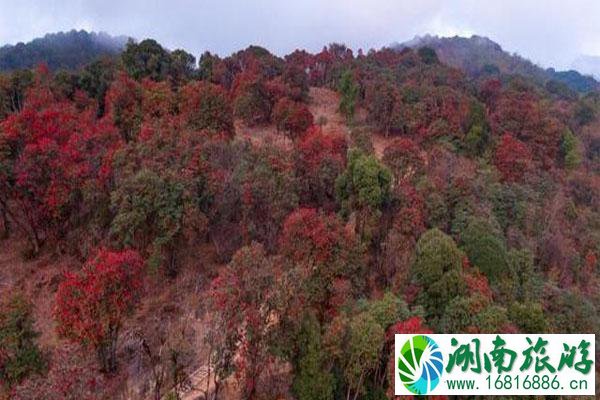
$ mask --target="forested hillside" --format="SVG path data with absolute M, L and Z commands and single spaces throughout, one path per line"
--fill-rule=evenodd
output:
M 504 51 L 501 46 L 488 38 L 474 35 L 469 38 L 456 36 L 452 37 L 442 37 L 427 35 L 421 37 L 417 37 L 410 41 L 394 46 L 399 49 L 406 47 L 414 48 L 429 47 L 435 50 L 442 61 L 450 65 L 461 69 L 470 75 L 476 77 L 484 75 L 491 76 L 501 73 L 522 75 L 540 84 L 545 84 L 549 86 L 548 90 L 555 91 L 562 86 L 566 86 L 563 91 L 569 90 L 585 93 L 600 89 L 600 83 L 591 76 L 586 76 L 575 70 L 563 71 L 557 71 L 553 68 L 545 69 L 518 55 Z
M 206 52 L 198 58 L 182 50 L 168 51 L 151 39 L 127 45 L 119 60 L 102 59 L 70 73 L 53 73 L 45 65 L 0 75 L 0 372 L 1 395 L 13 399 L 393 399 L 393 342 L 395 333 L 541 333 L 600 333 L 600 121 L 600 92 L 563 91 L 525 76 L 504 73 L 473 75 L 443 63 L 432 48 L 356 52 L 335 43 L 314 54 L 298 50 L 281 58 L 256 45 L 223 58 Z
M 70 70 L 77 69 L 103 56 L 116 56 L 123 50 L 128 39 L 124 36 L 112 37 L 107 34 L 73 30 L 68 32 L 62 32 L 46 35 L 42 38 L 38 38 L 26 43 L 19 43 L 15 45 L 6 45 L 0 48 L 0 71 L 10 71 L 19 69 L 36 67 L 39 63 L 44 63 L 52 70 L 65 69 Z

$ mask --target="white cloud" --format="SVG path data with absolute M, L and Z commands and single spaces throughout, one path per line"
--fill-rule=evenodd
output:
M 456 25 L 451 24 L 445 21 L 442 15 L 436 15 L 431 21 L 428 25 L 426 31 L 431 34 L 448 37 L 456 36 L 460 36 L 469 37 L 472 35 L 478 33 L 473 30 Z

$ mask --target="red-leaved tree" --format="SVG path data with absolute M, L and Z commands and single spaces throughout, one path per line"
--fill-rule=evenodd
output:
M 207 130 L 217 133 L 224 133 L 229 137 L 234 136 L 233 115 L 233 111 L 231 101 L 225 90 L 220 86 L 206 82 L 192 82 L 183 87 L 180 92 L 181 96 L 180 109 L 183 120 L 187 123 L 190 128 L 197 130 Z
M 273 106 L 273 100 L 266 85 L 265 79 L 260 75 L 249 71 L 245 71 L 236 75 L 232 88 L 234 115 L 242 120 L 247 126 L 258 126 L 269 122 Z
M 105 101 L 105 116 L 117 127 L 122 138 L 127 142 L 136 138 L 139 132 L 143 116 L 142 107 L 142 102 L 143 92 L 140 83 L 128 77 L 125 73 L 121 73 L 112 83 L 106 94 Z
M 12 221 L 25 233 L 35 254 L 42 243 L 48 239 L 58 240 L 63 238 L 91 215 L 97 201 L 106 190 L 106 184 L 111 173 L 110 162 L 111 155 L 121 144 L 117 131 L 108 120 L 95 121 L 94 109 L 80 110 L 72 103 L 53 93 L 50 87 L 47 76 L 40 72 L 33 87 L 29 90 L 25 106 L 20 112 L 12 114 L 0 126 L 0 142 L 4 142 L 8 150 L 8 157 L 0 162 L 7 165 L 0 177 L 1 191 L 9 196 L 7 211 Z
M 398 182 L 413 182 L 423 170 L 424 162 L 421 156 L 419 145 L 409 138 L 397 138 L 385 148 L 383 158 L 384 163 L 389 166 Z
M 274 266 L 272 259 L 268 257 L 262 245 L 254 242 L 250 245 L 242 248 L 234 255 L 232 260 L 212 283 L 209 299 L 214 312 L 215 327 L 219 331 L 223 341 L 230 344 L 236 354 L 233 361 L 236 377 L 240 380 L 245 399 L 251 399 L 255 397 L 259 378 L 270 365 L 271 358 L 268 352 L 268 338 L 276 322 L 273 318 L 276 305 L 276 298 Z M 229 363 L 230 353 L 223 351 L 217 356 L 216 364 Z
M 345 137 L 341 134 L 325 134 L 318 126 L 312 126 L 296 145 L 295 165 L 299 186 L 301 204 L 315 207 L 319 206 L 327 210 L 335 209 L 335 183 L 337 176 L 343 172 L 346 164 L 347 143 Z
M 285 220 L 280 240 L 280 252 L 290 263 L 292 268 L 296 269 L 297 282 L 299 291 L 297 299 L 303 307 L 309 306 L 314 308 L 320 317 L 337 312 L 332 306 L 337 290 L 343 281 L 350 284 L 344 286 L 348 287 L 347 295 L 356 294 L 361 289 L 363 266 L 360 247 L 353 231 L 346 228 L 341 220 L 334 214 L 322 214 L 313 209 L 304 208 L 292 212 Z
M 296 139 L 312 125 L 313 121 L 313 117 L 308 108 L 304 103 L 294 101 L 287 98 L 281 98 L 275 105 L 272 118 L 276 124 L 278 129 L 283 131 L 292 139 Z
M 115 252 L 104 249 L 100 249 L 95 257 L 86 263 L 80 274 L 67 274 L 65 279 L 59 286 L 56 297 L 55 316 L 58 323 L 58 333 L 62 336 L 94 348 L 97 354 L 103 372 L 114 372 L 116 368 L 116 353 L 118 336 L 124 320 L 139 298 L 143 284 L 143 260 L 137 252 L 130 250 Z
M 500 144 L 496 150 L 495 159 L 495 164 L 502 175 L 503 179 L 507 181 L 519 181 L 523 176 L 531 167 L 531 154 L 526 145 L 522 142 L 515 138 L 511 134 L 507 133 L 502 136 Z
M 386 334 L 386 342 L 385 346 L 389 354 L 393 353 L 393 347 L 395 334 L 423 334 L 434 333 L 431 329 L 426 326 L 422 318 L 418 316 L 414 316 L 405 320 L 397 322 L 388 328 Z M 390 383 L 394 382 L 394 370 L 395 372 L 394 364 L 395 360 L 394 357 L 389 357 L 387 365 L 387 378 Z M 393 395 L 394 384 L 389 384 L 387 394 L 389 398 L 398 398 Z M 407 396 L 410 400 L 414 396 Z

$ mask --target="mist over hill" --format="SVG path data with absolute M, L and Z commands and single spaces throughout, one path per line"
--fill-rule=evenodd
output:
M 525 76 L 541 84 L 554 80 L 566 84 L 570 89 L 580 92 L 587 92 L 600 88 L 600 83 L 590 76 L 586 76 L 575 70 L 563 71 L 557 71 L 553 68 L 545 69 L 515 53 L 510 53 L 502 49 L 500 45 L 486 37 L 474 35 L 469 38 L 457 36 L 451 37 L 441 37 L 429 35 L 418 36 L 411 40 L 403 43 L 396 43 L 392 47 L 400 49 L 407 47 L 414 48 L 429 47 L 435 50 L 440 60 L 445 63 L 463 70 L 470 75 L 476 77 L 483 75 L 499 73 L 506 74 L 517 74 Z
M 100 33 L 72 30 L 71 31 L 47 34 L 42 38 L 38 38 L 26 43 L 19 43 L 15 45 L 6 45 L 0 48 L 0 71 L 8 71 L 17 69 L 30 68 L 42 62 L 46 63 L 51 70 L 64 69 L 76 69 L 85 65 L 97 58 L 103 56 L 110 56 L 118 54 L 123 50 L 128 39 L 126 36 L 114 36 L 101 32 Z

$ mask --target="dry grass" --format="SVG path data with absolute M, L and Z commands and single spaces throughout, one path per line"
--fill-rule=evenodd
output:
M 339 99 L 340 97 L 338 93 L 330 89 L 317 87 L 311 87 L 309 94 L 310 98 L 309 109 L 313 115 L 316 122 L 323 116 L 327 122 L 323 127 L 323 131 L 326 133 L 341 132 L 349 136 L 349 130 L 346 124 L 344 117 L 338 113 Z
M 338 111 L 340 96 L 338 93 L 330 89 L 317 87 L 312 87 L 310 90 L 310 100 L 309 109 L 317 122 L 320 117 L 326 117 L 327 123 L 323 128 L 324 132 L 328 133 L 339 132 L 346 134 L 348 139 L 350 139 L 350 130 L 344 118 Z M 376 157 L 381 159 L 385 149 L 391 142 L 394 139 L 372 131 L 370 133 Z M 356 125 L 366 127 L 365 121 L 366 117 L 366 109 L 358 108 L 356 112 L 355 121 Z
M 33 260 L 24 260 L 21 254 L 26 245 L 25 241 L 14 238 L 1 241 L 0 262 L 0 298 L 5 299 L 17 293 L 21 294 L 33 304 L 33 314 L 35 321 L 35 329 L 41 334 L 37 341 L 43 349 L 50 350 L 56 346 L 59 340 L 55 332 L 55 327 L 53 318 L 54 294 L 64 272 L 77 262 L 72 257 L 66 256 L 56 257 L 47 252 L 43 253 Z
M 237 138 L 250 140 L 254 144 L 259 145 L 265 143 L 270 143 L 290 150 L 292 146 L 292 141 L 283 134 L 284 133 L 277 132 L 276 126 L 272 124 L 263 126 L 249 127 L 239 120 L 236 120 L 234 124 Z

